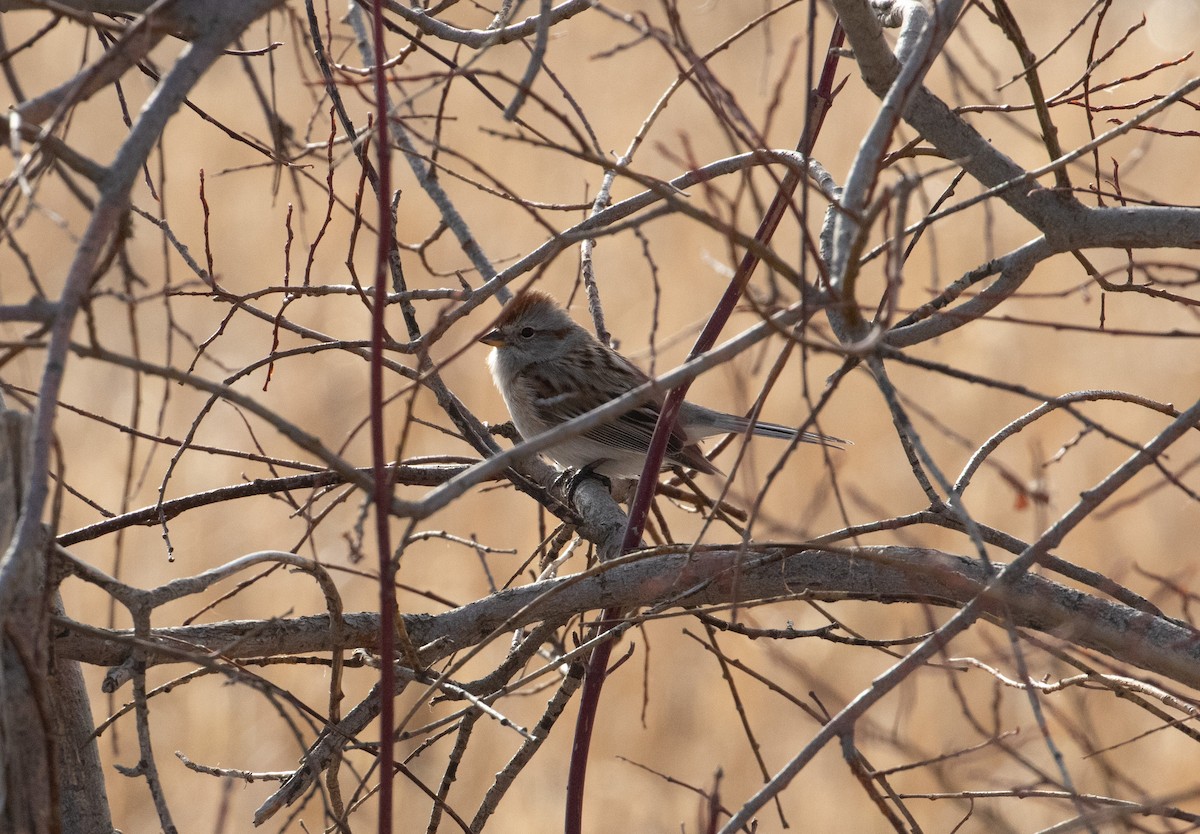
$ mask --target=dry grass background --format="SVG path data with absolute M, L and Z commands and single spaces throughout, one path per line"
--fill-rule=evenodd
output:
M 607 685 L 592 757 L 587 808 L 591 831 L 695 831 L 698 797 L 637 767 L 644 765 L 688 784 L 709 788 L 720 771 L 722 800 L 733 808 L 762 782 L 714 659 L 682 632 L 700 628 L 685 617 L 668 617 L 630 636 L 634 654 Z M 318 153 L 306 176 L 282 176 L 247 149 L 186 111 L 168 129 L 155 179 L 172 229 L 197 257 L 204 251 L 197 174 L 204 169 L 216 277 L 231 292 L 247 292 L 282 281 L 288 208 L 294 207 L 293 282 L 321 222 L 324 169 Z M 1002 321 L 979 322 L 914 353 L 1053 394 L 1089 388 L 1119 389 L 1185 406 L 1200 388 L 1195 315 L 1136 296 L 1112 295 L 1105 302 L 1108 328 L 1188 332 L 1189 338 L 1110 337 Z M 186 771 L 172 753 L 216 766 L 273 772 L 293 768 L 303 746 L 263 698 L 212 676 L 153 699 L 153 723 L 160 766 L 183 831 L 243 831 L 270 786 L 226 783 Z M 306 524 L 278 499 L 263 497 L 191 512 L 171 523 L 172 561 L 157 528 L 137 528 L 72 550 L 107 571 L 120 551 L 122 578 L 144 587 L 209 568 L 256 549 L 298 549 L 336 570 L 347 610 L 373 610 L 377 590 L 345 540 L 358 519 L 358 498 L 345 502 L 301 544 Z M 595 260 L 609 325 L 624 351 L 664 370 L 681 359 L 724 286 L 732 260 L 726 240 L 691 220 L 667 217 L 645 227 L 656 276 L 631 233 L 600 240 Z M 1023 695 L 998 691 L 990 676 L 928 668 L 876 709 L 856 740 L 877 769 L 901 765 L 980 742 L 949 693 L 948 677 L 1002 730 L 1020 731 L 1009 742 L 1050 771 L 1051 765 Z M 619 153 L 677 71 L 659 48 L 645 43 L 607 58 L 599 56 L 633 37 L 628 27 L 593 12 L 555 29 L 546 61 L 590 119 L 602 147 Z M 1179 615 L 1181 607 L 1144 569 L 1193 588 L 1197 509 L 1177 490 L 1161 489 L 1070 536 L 1060 555 L 1118 579 Z M 978 478 L 966 500 L 980 521 L 1032 538 L 1127 453 L 1090 436 L 1057 463 L 1042 466 L 1077 430 L 1066 418 L 1050 418 L 1006 444 L 996 457 L 1027 483 L 1041 482 L 1049 502 L 1029 505 L 995 473 Z M 924 507 L 875 386 L 860 373 L 847 379 L 821 419 L 821 429 L 855 441 L 835 462 L 836 479 L 853 523 Z M 449 92 L 442 142 L 527 198 L 558 204 L 589 200 L 601 177 L 595 165 L 489 134 L 506 128 L 495 109 L 461 82 Z M 359 463 L 366 463 L 367 365 L 344 355 L 328 354 L 279 362 L 266 393 L 261 370 L 239 386 Z M 64 409 L 58 423 L 68 484 L 107 510 L 152 504 L 173 450 L 130 441 L 112 428 Z M 99 297 L 90 310 L 100 343 L 185 367 L 194 351 L 169 329 L 160 290 L 192 279 L 155 230 L 138 220 L 130 247 L 146 298 L 133 315 L 120 297 Z M 730 652 L 803 698 L 811 691 L 835 711 L 892 663 L 888 653 L 810 640 L 777 643 L 720 640 Z M 999 208 L 975 208 L 932 230 L 906 266 L 902 305 L 911 308 L 966 270 L 1031 238 L 1032 228 Z M 506 581 L 538 543 L 541 520 L 533 503 L 507 487 L 476 490 L 426 525 L 516 552 L 485 557 L 491 578 Z M 1069 691 L 1045 698 L 1052 727 L 1084 726 L 1089 737 L 1056 736 L 1081 791 L 1129 791 L 1083 755 L 1150 729 L 1148 717 L 1107 696 Z M 784 793 L 784 816 L 800 832 L 876 831 L 884 825 L 831 747 Z M 793 456 L 766 501 L 758 539 L 793 541 L 842 526 L 821 454 L 814 446 Z M 759 126 L 806 11 L 799 4 L 713 60 L 712 69 Z M 975 445 L 1034 403 L 898 366 L 897 387 Z M 1168 202 L 1196 202 L 1195 140 L 1131 135 L 1102 150 L 1121 162 L 1125 192 Z M 680 158 L 705 162 L 731 154 L 706 105 L 689 89 L 672 101 L 636 159 L 640 172 L 666 178 L 680 173 Z M 573 709 L 500 807 L 494 831 L 551 831 L 559 829 Z M 280 112 L 313 142 L 328 135 L 328 113 L 312 107 L 317 74 L 279 15 L 244 39 L 248 49 L 279 39 L 273 83 Z M 456 604 L 487 595 L 490 579 L 472 549 L 434 538 L 404 553 L 399 580 Z M 547 234 L 522 208 L 445 177 L 485 251 L 499 264 L 537 247 Z M 1043 265 L 1003 313 L 1033 320 L 1097 324 L 1099 295 L 1065 292 L 1086 280 L 1078 265 L 1061 256 Z M 470 344 L 499 308 L 489 304 L 434 349 L 448 385 L 484 420 L 507 419 L 483 363 L 485 348 Z M 1197 754 L 1181 735 L 1159 731 L 1123 748 L 1123 767 L 1156 794 L 1196 791 Z M 816 730 L 813 723 L 779 697 L 742 678 L 737 686 L 771 770 L 787 760 Z M 1148 9 L 1152 25 L 1107 67 L 1109 78 L 1179 55 L 1179 25 L 1163 27 L 1159 19 L 1192 7 L 1179 2 L 1114 4 L 1104 31 L 1112 38 Z M 34 264 L 52 296 L 85 217 L 52 181 L 40 191 Z M 901 790 L 1008 789 L 1029 779 L 1005 757 L 985 751 L 893 779 Z M 218 605 L 204 619 L 254 619 L 324 610 L 318 590 L 304 577 L 274 575 Z M 72 360 L 63 403 L 126 424 L 135 400 L 133 375 L 92 362 Z M 840 181 L 876 108 L 848 61 L 849 82 L 833 109 L 815 154 Z M 262 139 L 267 130 L 238 59 L 228 58 L 203 80 L 192 100 L 223 123 Z M 483 723 L 450 799 L 469 812 L 519 741 L 511 731 Z M 34 51 L 12 59 L 27 90 L 40 90 L 73 74 L 88 37 L 64 24 Z M 709 405 L 749 407 L 774 353 L 750 352 L 698 382 L 691 396 Z M 196 369 L 219 379 L 271 350 L 270 325 L 236 315 Z M 138 394 L 141 426 L 178 439 L 188 432 L 203 399 L 177 386 L 146 380 Z M 1035 831 L 1071 813 L 1061 802 L 980 800 L 964 831 Z M 835 615 L 868 637 L 918 634 L 947 615 L 918 606 L 835 605 Z M 171 498 L 270 473 L 247 461 L 189 451 L 165 487 Z M 980 55 L 1009 75 L 1017 71 L 1012 50 L 975 10 L 964 21 L 978 54 L 952 40 L 949 52 L 966 76 L 990 90 L 996 81 Z M 296 457 L 286 440 L 219 404 L 200 426 L 197 442 Z M 715 2 L 682 4 L 684 25 L 702 52 L 765 10 L 767 3 Z M 818 392 L 837 359 L 820 353 L 790 365 L 763 414 L 786 424 L 807 414 L 803 384 Z M 354 298 L 322 298 L 292 303 L 288 317 L 343 339 L 367 338 L 369 314 Z M 96 159 L 107 160 L 124 134 L 116 98 L 108 93 L 77 111 L 69 134 Z M 970 120 L 1025 167 L 1045 161 L 1032 115 L 978 114 Z M 1082 4 L 1012 3 L 1036 52 L 1043 54 L 1081 13 Z M 115 822 L 127 834 L 158 829 L 144 783 L 114 775 L 109 782 Z M 454 287 L 453 270 L 469 268 L 449 234 L 429 250 L 429 268 L 407 256 L 404 269 L 411 288 Z M 345 283 L 349 217 L 337 211 L 315 256 L 313 283 Z M 803 72 L 793 70 L 769 125 L 769 145 L 792 147 L 802 127 Z M 169 312 L 180 329 L 202 340 L 217 329 L 227 308 L 201 296 L 172 298 Z M 399 158 L 400 239 L 420 240 L 437 221 Z M 320 709 L 328 680 L 314 666 L 267 669 L 267 676 Z M 983 624 L 951 648 L 1012 670 L 1004 632 Z M 1142 410 L 1100 404 L 1088 411 L 1131 438 L 1149 438 L 1162 423 Z M 1042 68 L 1045 88 L 1055 92 L 1078 77 L 1087 41 L 1077 37 Z M 818 614 L 794 602 L 743 612 L 745 621 L 767 627 L 821 625 Z M 916 421 L 942 470 L 954 476 L 970 451 L 920 416 Z M 752 496 L 780 449 L 760 440 L 733 488 L 740 504 Z M 927 832 L 950 831 L 967 810 L 963 801 L 911 801 Z M 471 452 L 441 431 L 414 426 L 404 456 Z M 565 301 L 576 287 L 577 249 L 559 256 L 538 284 Z M 1194 71 L 1194 61 L 1105 96 L 1122 102 L 1171 88 Z M 106 765 L 136 761 L 132 724 L 123 718 L 100 741 Z M 422 831 L 429 803 L 401 778 L 397 831 Z M 73 617 L 103 623 L 107 600 L 74 582 L 63 589 Z M 11 303 L 29 294 L 21 264 L 0 252 L 0 294 Z M 513 46 L 484 53 L 477 66 L 519 77 L 528 53 Z M 42 368 L 32 351 L 3 367 L 5 383 L 34 388 Z M 946 532 L 919 528 L 900 540 L 968 553 L 966 542 Z M 98 520 L 97 509 L 68 495 L 58 525 L 67 531 Z M 449 739 L 410 764 L 430 784 L 439 780 Z M 506 701 L 516 723 L 534 724 L 548 692 Z M 1087 140 L 1082 113 L 1057 112 L 1064 148 Z M 42 23 L 41 12 L 4 16 L 10 45 Z M 155 613 L 158 626 L 178 622 L 200 607 L 191 599 Z M 357 167 L 344 157 L 334 176 L 340 195 L 352 196 Z M 130 74 L 122 87 L 133 109 L 150 93 L 150 82 Z M 928 83 L 954 104 L 956 87 L 942 61 Z M 440 601 L 402 592 L 402 611 L 444 611 Z M 672 533 L 681 541 L 698 529 L 696 518 L 672 511 Z M 785 226 L 774 243 L 785 259 L 796 259 L 796 229 Z M 372 239 L 364 236 L 355 258 L 361 276 L 371 275 Z M 752 201 L 738 199 L 736 221 L 748 231 L 758 218 Z M 125 691 L 94 701 L 98 721 L 125 702 Z M 349 704 L 371 685 L 370 671 L 347 678 Z M 418 115 L 434 114 L 439 90 L 433 87 L 413 104 Z M 625 3 L 625 10 L 662 22 L 657 3 Z M 416 413 L 445 427 L 430 396 L 421 395 Z M 759 817 L 762 832 L 783 828 L 774 806 Z M 418 309 L 426 327 L 447 302 L 424 302 Z M 1033 678 L 1066 670 L 1036 655 Z M 871 299 L 883 284 L 876 261 L 865 274 Z M 1162 126 L 1187 130 L 1189 114 L 1176 108 Z M 158 212 L 145 184 L 135 190 L 134 204 Z M 937 195 L 950 175 L 932 173 L 924 190 Z M 314 831 L 323 825 L 315 802 L 301 816 Z M 165 66 L 181 46 L 167 41 L 155 53 Z M 560 229 L 583 215 L 543 212 Z M 1015 104 L 1028 94 L 1018 83 L 999 96 Z M 150 679 L 165 684 L 180 670 L 160 666 Z M 483 674 L 499 656 L 492 650 L 471 666 Z M 1100 268 L 1120 264 L 1121 252 L 1097 254 Z M 730 322 L 729 334 L 755 320 L 746 312 Z M 361 124 L 365 102 L 345 89 Z M 126 468 L 134 472 L 134 489 L 121 498 Z M 1156 483 L 1148 471 L 1125 495 Z M 417 711 L 417 724 L 451 708 Z M 404 404 L 391 409 L 392 430 L 401 424 Z M 531 102 L 526 117 L 550 124 Z M 618 182 L 617 199 L 640 189 Z M 572 313 L 588 320 L 578 293 Z M 284 334 L 281 349 L 302 344 Z

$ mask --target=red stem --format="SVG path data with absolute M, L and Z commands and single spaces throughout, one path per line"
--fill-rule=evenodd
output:
M 588 755 L 602 688 L 615 640 L 608 640 L 596 646 L 590 657 L 581 695 L 568 776 L 564 832 L 568 834 L 582 834 L 582 812 Z M 670 392 L 664 403 L 647 453 L 647 457 L 630 510 L 621 550 L 622 555 L 639 546 L 658 480 L 658 474 L 677 415 L 690 383 L 684 383 Z M 832 102 L 833 82 L 837 65 L 837 52 L 845 38 L 839 22 L 835 23 L 819 83 L 810 97 L 806 128 L 797 150 L 807 156 L 810 152 Z M 689 360 L 701 355 L 714 345 L 759 262 L 756 253 L 747 249 L 735 274 L 689 355 Z M 805 174 L 789 168 L 756 233 L 755 240 L 765 245 L 769 242 L 791 202 L 794 193 Z M 610 632 L 623 615 L 622 608 L 608 608 L 595 626 L 597 633 Z
M 371 326 L 370 399 L 371 444 L 374 485 L 375 518 L 379 565 L 380 616 L 380 681 L 379 804 L 378 833 L 391 834 L 392 818 L 394 759 L 393 755 L 395 678 L 396 601 L 389 527 L 390 483 L 385 454 L 383 408 L 383 370 L 384 322 L 388 280 L 388 265 L 393 244 L 390 196 L 390 151 L 385 74 L 383 69 L 384 35 L 382 0 L 371 2 L 374 67 L 375 127 L 377 132 L 379 232 Z

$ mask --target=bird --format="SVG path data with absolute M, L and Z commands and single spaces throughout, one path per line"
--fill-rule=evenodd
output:
M 528 439 L 599 407 L 650 380 L 644 372 L 577 323 L 549 294 L 536 290 L 524 290 L 506 305 L 494 326 L 478 340 L 492 348 L 486 360 L 518 433 Z M 584 471 L 609 478 L 635 479 L 641 476 L 650 442 L 665 396 L 653 393 L 645 404 L 550 447 L 543 452 L 563 469 Z M 849 442 L 838 438 L 767 422 L 758 422 L 684 401 L 670 436 L 662 469 L 683 467 L 710 474 L 722 474 L 703 454 L 698 441 L 714 435 L 747 432 L 766 437 L 841 447 Z

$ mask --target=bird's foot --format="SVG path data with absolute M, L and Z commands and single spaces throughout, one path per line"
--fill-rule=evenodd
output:
M 613 484 L 609 478 L 596 472 L 597 468 L 608 461 L 602 459 L 592 462 L 577 470 L 566 470 L 560 475 L 558 480 L 565 483 L 567 500 L 573 505 L 575 493 L 583 481 L 590 478 L 601 482 L 610 492 Z

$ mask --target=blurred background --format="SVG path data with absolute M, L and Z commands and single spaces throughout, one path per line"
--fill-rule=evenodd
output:
M 594 155 L 622 156 L 643 129 L 630 168 L 661 180 L 750 148 L 724 125 L 744 118 L 771 148 L 794 148 L 804 126 L 809 4 L 708 2 L 603 4 L 554 27 L 520 127 L 501 117 L 530 58 L 520 42 L 476 51 L 425 42 L 463 68 L 456 76 L 420 48 L 393 70 L 399 115 L 423 154 L 437 146 L 438 177 L 493 265 L 500 269 L 584 218 L 604 175 Z M 373 283 L 376 212 L 369 194 L 354 218 L 361 169 L 331 118 L 300 3 L 289 3 L 247 33 L 240 48 L 270 52 L 225 58 L 199 83 L 191 102 L 234 135 L 191 110 L 175 117 L 132 202 L 158 218 L 227 293 L 241 296 L 284 285 Z M 810 739 L 818 725 L 786 697 L 743 675 L 732 694 L 700 624 L 684 615 L 657 620 L 625 639 L 634 654 L 608 682 L 592 753 L 587 801 L 590 831 L 696 831 L 703 804 L 693 788 L 718 789 L 724 807 L 741 805 L 772 774 Z M 280 290 L 249 301 L 265 318 L 216 299 L 157 228 L 134 217 L 122 258 L 97 284 L 76 338 L 234 385 L 360 465 L 368 465 L 368 364 L 344 349 L 299 355 L 238 375 L 273 352 L 314 344 L 272 324 L 276 315 L 342 341 L 369 338 L 369 310 L 354 294 L 288 298 Z M 1048 396 L 1103 388 L 1188 407 L 1200 392 L 1195 253 L 1097 250 L 1087 257 L 1116 284 L 1131 259 L 1153 270 L 1191 303 L 1101 290 L 1070 255 L 1051 258 L 996 313 L 909 353 Z M 78 357 L 70 362 L 57 425 L 65 493 L 55 522 L 62 533 L 158 500 L 297 471 L 285 461 L 314 462 L 263 422 L 185 387 Z M 181 515 L 163 527 L 136 527 L 70 548 L 80 558 L 141 588 L 197 573 L 259 549 L 296 550 L 333 570 L 348 611 L 377 609 L 372 538 L 363 536 L 363 496 L 341 489 L 220 503 Z M 981 671 L 957 672 L 936 664 L 911 679 L 860 723 L 856 743 L 877 770 L 917 763 L 1008 735 L 969 754 L 890 777 L 897 792 L 932 793 L 1029 787 L 1057 774 L 1024 695 Z M 925 508 L 879 390 L 862 369 L 844 378 L 818 419 L 820 430 L 854 441 L 844 453 L 801 447 L 771 476 L 785 445 L 753 440 L 727 499 L 748 508 L 767 484 L 753 539 L 791 542 Z M 209 675 L 152 699 L 156 756 L 182 831 L 244 831 L 272 783 L 240 784 L 187 771 L 174 754 L 211 766 L 273 772 L 293 769 L 313 733 L 289 727 L 261 694 Z M 597 240 L 593 262 L 608 327 L 619 349 L 649 371 L 678 365 L 724 289 L 741 252 L 720 231 L 676 213 Z M 1012 1 L 1048 97 L 1077 84 L 1092 59 L 1128 38 L 1091 76 L 1092 103 L 1096 133 L 1138 109 L 1101 110 L 1168 93 L 1196 73 L 1194 58 L 1134 77 L 1185 55 L 1195 42 L 1197 6 L 1189 0 L 1107 4 L 1097 30 L 1084 5 Z M 486 551 L 437 535 L 410 544 L 400 558 L 401 611 L 439 612 L 533 577 L 526 563 L 555 520 L 510 486 L 477 488 L 419 528 L 476 540 Z M 1078 790 L 1136 799 L 1153 793 L 1198 812 L 1195 742 L 1109 695 L 1067 689 L 1042 700 Z M 1067 540 L 1057 555 L 1125 583 L 1175 616 L 1189 616 L 1199 515 L 1193 498 L 1149 469 Z M 1130 453 L 1058 412 L 1003 443 L 963 498 L 975 519 L 1031 541 Z M 932 89 L 1024 168 L 1047 163 L 1036 117 L 1029 103 L 1017 54 L 982 4 L 970 8 L 927 79 Z M 1040 401 L 892 362 L 893 379 L 932 458 L 952 482 L 979 444 Z M 1194 204 L 1196 106 L 1176 106 L 1070 169 L 1076 187 L 1120 191 L 1130 200 Z M 0 247 L 0 303 L 57 294 L 88 216 L 63 178 L 47 174 L 6 217 L 7 243 Z M 836 712 L 894 662 L 897 650 L 807 640 L 753 641 L 721 635 L 714 642 L 795 698 Z M 998 201 L 986 201 L 930 226 L 900 269 L 899 311 L 909 311 L 967 272 L 1039 235 Z M 760 818 L 759 831 L 874 831 L 888 827 L 832 746 Z M 408 288 L 434 290 L 482 283 L 400 155 L 395 156 L 399 238 Z M 788 602 L 737 612 L 748 626 L 815 628 L 835 618 L 862 636 L 883 641 L 924 633 L 949 615 L 917 605 Z M 310 578 L 278 572 L 236 591 L 233 583 L 154 612 L 155 626 L 176 625 L 215 601 L 200 621 L 297 616 L 325 610 Z M 560 828 L 574 703 L 492 820 L 494 831 L 551 831 Z M 909 799 L 924 831 L 1037 831 L 1075 813 L 1061 800 Z M 452 325 L 430 352 L 447 385 L 483 421 L 508 419 L 475 340 L 501 309 L 492 301 Z M 65 20 L 27 49 L 7 55 L 10 103 L 65 82 L 102 51 L 92 32 Z M 828 324 L 818 315 L 765 400 L 763 419 L 800 425 L 840 364 Z M 390 377 L 387 442 L 399 458 L 473 454 L 428 393 Z M 72 113 L 62 135 L 99 163 L 109 162 L 154 82 L 134 71 Z M 844 79 L 814 153 L 840 184 L 878 106 L 846 56 L 838 75 Z M 751 408 L 785 342 L 776 338 L 697 380 L 690 398 L 730 412 Z M 758 170 L 689 189 L 688 202 L 751 235 L 773 190 L 773 172 Z M 482 719 L 448 802 L 468 817 L 521 738 Z M 357 125 L 365 125 L 371 89 L 341 7 L 318 8 L 344 98 Z M 916 177 L 910 223 L 944 195 L 958 169 L 942 158 L 913 156 L 882 172 L 881 188 Z M 512 284 L 549 291 L 590 327 L 576 246 Z M 20 347 L 24 326 L 0 324 L 6 399 L 27 402 L 42 373 L 42 352 Z M 114 823 L 127 834 L 158 829 L 145 784 L 110 772 Z M 1082 411 L 1123 438 L 1145 443 L 1167 419 L 1131 404 L 1096 403 Z M 981 623 L 950 648 L 1017 675 L 1005 630 Z M 130 626 L 104 595 L 75 581 L 63 586 L 68 614 L 93 625 Z M 321 712 L 329 678 L 316 666 L 258 670 Z M 971 542 L 946 530 L 921 526 L 860 538 L 972 554 Z M 663 501 L 672 539 L 738 542 L 737 534 Z M 728 96 L 718 113 L 688 79 L 655 111 L 690 60 L 726 43 L 705 65 Z M 427 785 L 441 779 L 452 737 L 423 747 L 423 733 L 398 750 Z M 133 722 L 122 717 L 100 739 L 106 765 L 137 763 Z M 786 278 L 760 267 L 748 293 L 760 306 L 786 305 L 798 297 Z M 1066 103 L 1051 110 L 1065 150 L 1090 140 L 1086 108 Z M 424 831 L 429 800 L 400 777 L 397 831 Z M 0 17 L 9 49 L 42 29 L 50 13 L 30 10 Z M 536 724 L 551 688 L 504 699 L 503 710 L 522 727 Z M 887 287 L 883 257 L 865 263 L 858 296 L 869 315 Z M 801 268 L 801 227 L 789 216 L 771 244 L 782 260 Z M 290 818 L 276 817 L 265 828 L 318 831 L 327 824 L 317 799 Z M 1200 443 L 1191 439 L 1173 450 L 1168 464 L 1194 491 Z M 1043 651 L 1029 650 L 1030 677 L 1055 679 L 1076 671 Z M 98 722 L 123 706 L 130 694 L 100 695 L 101 669 L 88 669 Z M 492 670 L 507 646 L 500 640 L 457 674 L 466 681 Z M 484 28 L 491 12 L 462 5 L 443 15 L 457 26 Z M 437 298 L 414 303 L 426 329 L 460 302 Z M 833 18 L 819 3 L 811 43 L 820 66 Z M 347 674 L 347 706 L 368 691 L 373 671 Z M 417 704 L 409 730 L 455 710 Z M 162 71 L 185 45 L 169 38 L 152 55 Z M 759 320 L 746 304 L 725 328 L 730 337 Z M 274 129 L 292 166 L 281 167 L 254 146 L 272 147 Z M 636 181 L 616 179 L 614 202 L 642 191 Z M 814 193 L 807 233 L 816 237 L 824 204 Z M 342 775 L 349 792 L 369 760 L 361 756 Z M 1120 744 L 1120 773 L 1094 751 Z M 188 671 L 182 666 L 153 669 L 156 686 Z M 391 336 L 407 340 L 399 310 L 388 314 Z M 271 465 L 220 451 L 237 450 L 276 459 Z M 965 179 L 949 203 L 981 190 Z M 369 799 L 357 822 L 366 831 L 375 812 Z M 584 569 L 583 548 L 561 571 Z M 902 126 L 893 147 L 917 138 Z M 389 55 L 410 42 L 391 34 Z

